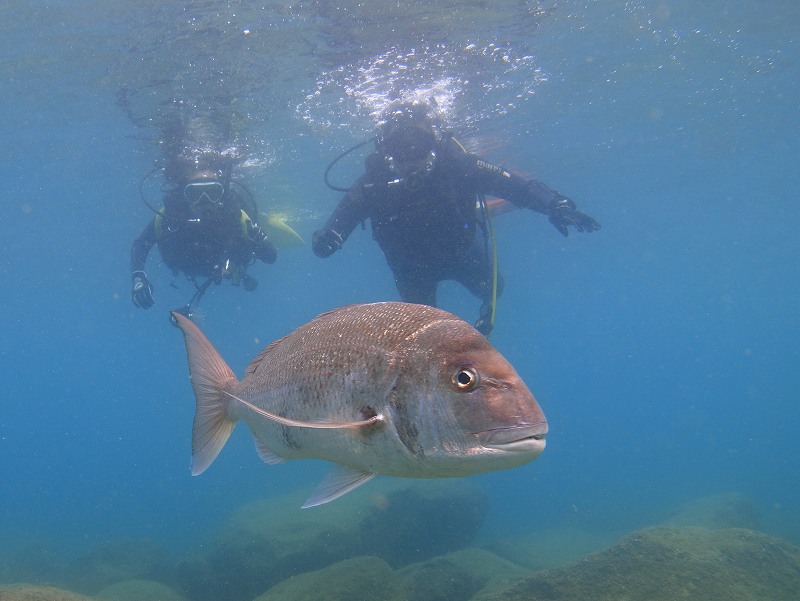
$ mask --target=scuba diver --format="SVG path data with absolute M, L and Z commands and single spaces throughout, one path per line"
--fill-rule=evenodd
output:
M 132 301 L 139 308 L 148 309 L 154 305 L 153 288 L 145 271 L 145 263 L 151 249 L 156 244 L 164 262 L 176 276 L 181 272 L 195 284 L 196 291 L 183 311 L 190 316 L 192 304 L 200 299 L 210 283 L 220 284 L 224 277 L 236 285 L 242 284 L 246 291 L 254 291 L 259 283 L 247 273 L 248 267 L 257 259 L 269 264 L 274 263 L 277 257 L 276 248 L 255 220 L 259 218 L 252 197 L 245 199 L 231 184 L 232 161 L 216 154 L 207 153 L 191 158 L 183 156 L 168 160 L 163 173 L 172 187 L 165 192 L 161 210 L 152 207 L 156 215 L 133 243 L 131 251 Z M 207 278 L 203 285 L 196 282 L 197 277 Z
M 442 126 L 437 107 L 433 102 L 396 102 L 384 112 L 375 139 L 375 151 L 365 158 L 365 171 L 349 189 L 332 187 L 327 178 L 330 168 L 347 153 L 370 142 L 362 142 L 337 157 L 326 170 L 325 179 L 329 186 L 346 193 L 321 229 L 313 233 L 313 252 L 322 259 L 339 250 L 358 224 L 370 219 L 374 239 L 378 242 L 393 273 L 397 289 L 403 301 L 436 306 L 437 283 L 447 280 L 457 281 L 482 301 L 476 328 L 488 337 L 493 327 L 496 298 L 502 292 L 503 282 L 498 272 L 491 219 L 484 195 L 500 196 L 514 205 L 544 214 L 562 235 L 567 236 L 570 226 L 581 232 L 594 232 L 601 226 L 591 217 L 577 210 L 574 202 L 537 180 L 526 180 L 467 152 Z M 484 236 L 475 235 L 480 228 Z

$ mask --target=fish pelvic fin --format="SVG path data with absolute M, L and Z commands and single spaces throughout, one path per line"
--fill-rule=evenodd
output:
M 207 469 L 217 456 L 225 444 L 238 420 L 228 413 L 229 397 L 226 391 L 238 383 L 237 378 L 221 356 L 196 325 L 188 318 L 174 311 L 172 315 L 184 335 L 190 372 L 190 378 L 196 401 L 196 411 L 193 424 L 191 474 L 198 475 Z
M 334 500 L 344 495 L 374 478 L 374 473 L 362 471 L 336 464 L 328 473 L 309 498 L 302 507 L 303 509 L 318 506 Z
M 271 465 L 276 465 L 285 462 L 285 458 L 278 455 L 265 444 L 261 440 L 255 439 L 256 450 L 258 455 L 261 459 L 264 462 Z

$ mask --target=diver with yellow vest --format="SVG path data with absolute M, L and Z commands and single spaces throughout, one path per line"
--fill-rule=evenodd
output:
M 496 297 L 502 292 L 502 280 L 498 272 L 492 224 L 484 194 L 506 199 L 514 205 L 544 214 L 562 235 L 567 236 L 569 225 L 580 232 L 594 232 L 601 225 L 591 217 L 577 210 L 574 202 L 537 180 L 527 180 L 466 151 L 443 127 L 435 102 L 403 101 L 394 103 L 384 112 L 375 138 L 360 143 L 336 157 L 325 172 L 325 179 L 330 187 L 346 193 L 322 228 L 313 234 L 313 252 L 324 259 L 339 250 L 358 224 L 370 219 L 373 237 L 379 244 L 391 269 L 402 300 L 435 306 L 438 283 L 447 279 L 458 282 L 483 301 L 476 327 L 487 336 L 493 327 Z M 365 173 L 348 188 L 337 188 L 328 182 L 328 172 L 340 158 L 371 141 L 375 141 L 375 152 L 366 157 Z
M 191 158 L 183 157 L 170 161 L 163 173 L 172 186 L 164 193 L 163 206 L 159 211 L 151 206 L 156 215 L 133 243 L 131 251 L 132 301 L 139 308 L 148 309 L 154 305 L 153 288 L 145 271 L 146 260 L 152 247 L 156 245 L 165 264 L 177 275 L 181 273 L 194 283 L 197 291 L 185 308 L 187 314 L 191 312 L 191 305 L 201 297 L 210 283 L 219 284 L 224 278 L 236 285 L 242 284 L 246 291 L 254 291 L 258 283 L 246 270 L 257 259 L 269 264 L 274 263 L 277 257 L 276 248 L 259 225 L 257 211 L 252 198 L 246 199 L 232 184 L 230 175 L 231 163 L 218 156 L 201 155 Z M 207 279 L 201 284 L 196 283 L 198 277 Z

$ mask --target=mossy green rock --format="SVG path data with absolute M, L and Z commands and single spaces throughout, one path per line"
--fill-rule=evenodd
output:
M 70 562 L 58 582 L 70 589 L 93 595 L 107 587 L 119 582 L 135 579 L 157 581 L 168 581 L 171 576 L 173 565 L 168 553 L 158 544 L 152 541 L 119 539 L 108 541 L 96 548 Z
M 0 585 L 0 601 L 93 601 L 92 598 L 88 597 L 62 589 L 52 587 L 27 584 L 11 584 L 9 585 Z
M 401 596 L 398 579 L 386 562 L 376 557 L 358 557 L 339 562 L 323 569 L 294 576 L 281 582 L 256 599 L 256 601 L 306 601 L 320 599 L 327 601 L 404 601 L 405 597 Z
M 184 597 L 173 589 L 162 583 L 154 581 L 137 579 L 132 579 L 116 583 L 107 587 L 95 595 L 95 598 L 104 601 L 186 601 Z
M 592 554 L 573 564 L 540 572 L 486 598 L 495 601 L 596 601 L 674 601 L 690 599 L 694 601 L 774 601 L 780 599 L 800 599 L 800 548 L 758 532 L 744 529 L 710 529 L 688 526 L 684 527 L 653 527 L 634 532 L 609 549 Z
M 307 510 L 298 509 L 308 494 L 260 501 L 246 505 L 232 515 L 212 545 L 209 553 L 181 564 L 178 578 L 186 596 L 196 601 L 249 601 L 288 577 L 320 569 L 353 557 L 378 556 L 393 568 L 424 560 L 470 545 L 484 519 L 487 503 L 482 490 L 466 480 L 412 482 L 398 479 L 384 479 L 349 494 L 343 500 Z
M 694 499 L 683 504 L 666 519 L 665 523 L 669 525 L 693 525 L 711 528 L 745 528 L 753 530 L 759 529 L 760 523 L 758 511 L 754 503 L 743 494 L 736 492 L 727 492 Z
M 488 551 L 476 548 L 468 548 L 405 567 L 396 572 L 401 579 L 406 601 L 465 601 L 472 598 L 476 592 L 484 590 L 500 590 L 533 573 Z
M 569 527 L 549 528 L 528 532 L 516 537 L 508 537 L 489 541 L 482 546 L 493 553 L 525 568 L 532 572 L 560 566 L 576 561 L 591 553 L 612 546 L 622 533 L 613 534 L 597 534 Z
M 478 588 L 477 582 L 467 570 L 444 558 L 439 557 L 403 570 L 403 582 L 404 598 L 408 601 L 467 601 Z

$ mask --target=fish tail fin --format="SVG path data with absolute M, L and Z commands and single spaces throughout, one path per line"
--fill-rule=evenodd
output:
M 237 418 L 230 415 L 228 409 L 231 397 L 226 393 L 239 381 L 221 356 L 201 331 L 191 320 L 174 311 L 172 315 L 183 334 L 186 346 L 192 387 L 196 398 L 196 411 L 193 424 L 191 474 L 198 475 L 207 469 L 217 456 L 225 444 L 237 422 Z

